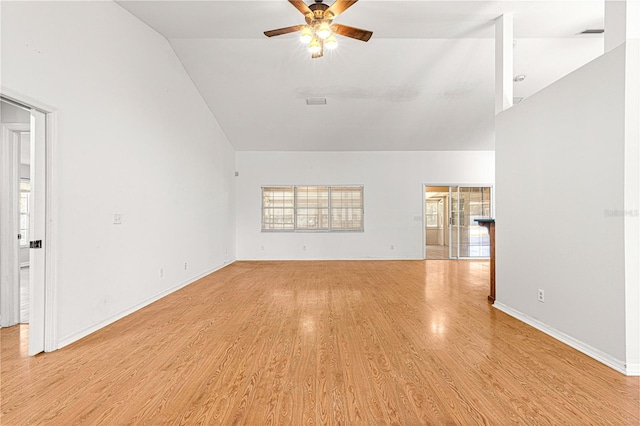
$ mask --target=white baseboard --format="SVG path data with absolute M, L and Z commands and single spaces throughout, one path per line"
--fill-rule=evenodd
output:
M 237 261 L 250 262 L 293 262 L 320 261 L 422 261 L 426 259 L 420 258 L 399 258 L 395 257 L 391 258 L 386 258 L 370 257 L 368 258 L 294 258 L 255 258 L 237 259 Z
M 627 364 L 626 371 L 626 375 L 629 376 L 640 376 L 640 364 Z
M 629 376 L 637 376 L 640 372 L 640 365 L 626 365 L 625 362 L 618 359 L 566 334 L 547 325 L 529 316 L 496 300 L 493 306 L 497 309 L 537 329 L 598 361 L 623 374 Z
M 58 340 L 56 347 L 56 349 L 60 349 L 87 336 L 92 333 L 127 316 L 136 311 L 194 282 L 208 275 L 234 263 L 236 260 L 232 260 L 214 268 L 164 291 L 134 306 L 108 318 L 106 320 L 65 337 Z

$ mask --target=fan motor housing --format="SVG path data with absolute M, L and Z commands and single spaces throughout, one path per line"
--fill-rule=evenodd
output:
M 330 19 L 333 17 L 326 16 L 325 18 L 325 12 L 329 7 L 329 6 L 323 3 L 316 2 L 316 3 L 309 5 L 309 9 L 313 12 L 313 19 L 317 20 L 319 19 L 323 19 L 327 18 Z M 309 20 L 309 17 L 306 19 Z

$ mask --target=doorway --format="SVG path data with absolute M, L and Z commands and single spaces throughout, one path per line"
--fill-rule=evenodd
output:
M 4 97 L 0 98 L 1 114 L 0 130 L 2 134 L 0 168 L 2 200 L 0 204 L 0 242 L 2 249 L 0 256 L 0 327 L 8 327 L 26 323 L 20 329 L 28 333 L 29 355 L 34 355 L 45 350 L 45 324 L 46 275 L 44 235 L 47 214 L 46 195 L 47 174 L 46 169 L 46 114 L 42 111 Z M 52 350 L 53 343 L 48 341 L 48 350 Z
M 492 217 L 492 186 L 432 185 L 424 185 L 424 238 L 425 244 L 424 259 L 484 259 L 490 257 L 490 240 L 486 229 L 476 223 L 475 219 L 486 217 Z
M 448 186 L 443 187 L 437 186 L 427 186 L 425 189 L 425 243 L 426 259 L 446 259 L 450 258 L 450 232 L 449 234 L 450 191 Z

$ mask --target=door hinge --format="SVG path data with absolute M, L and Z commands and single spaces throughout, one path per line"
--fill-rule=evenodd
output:
M 30 241 L 30 248 L 37 249 L 43 248 L 42 247 L 42 240 L 36 240 L 34 241 Z
M 22 238 L 22 236 L 19 232 L 18 236 L 18 240 L 21 240 Z

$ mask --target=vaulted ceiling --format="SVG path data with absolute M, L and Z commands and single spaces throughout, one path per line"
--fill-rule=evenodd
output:
M 340 37 L 338 50 L 325 52 L 325 57 L 313 59 L 299 40 L 298 33 L 267 38 L 262 31 L 304 23 L 304 16 L 286 0 L 234 1 L 205 0 L 197 1 L 123 1 L 119 4 L 167 38 L 233 146 L 237 150 L 327 151 L 402 150 L 492 150 L 494 144 L 494 20 L 503 13 L 512 12 L 514 17 L 514 75 L 526 75 L 525 81 L 514 84 L 514 97 L 524 99 L 603 53 L 603 34 L 579 35 L 583 30 L 604 28 L 604 1 L 482 1 L 393 1 L 361 0 L 336 18 L 335 22 L 373 31 L 373 36 L 368 43 Z M 307 106 L 306 98 L 326 97 L 326 105 Z

